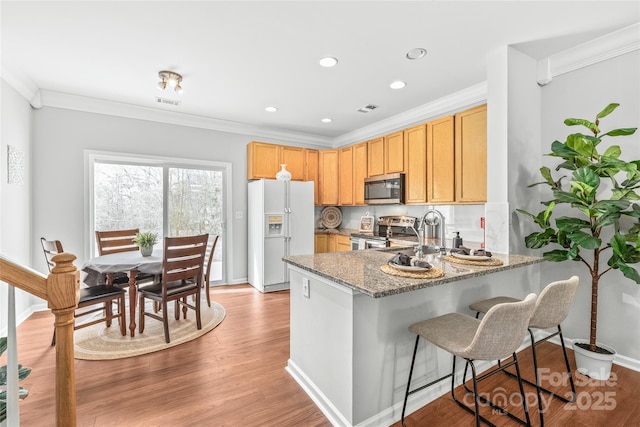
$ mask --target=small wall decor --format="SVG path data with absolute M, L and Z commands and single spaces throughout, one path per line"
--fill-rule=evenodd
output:
M 8 184 L 16 184 L 20 185 L 24 183 L 24 171 L 25 167 L 24 160 L 24 152 L 21 148 L 9 145 L 7 145 L 7 180 Z

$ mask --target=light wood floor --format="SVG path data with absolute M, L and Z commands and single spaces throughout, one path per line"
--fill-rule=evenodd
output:
M 77 403 L 78 426 L 326 426 L 331 425 L 305 393 L 284 369 L 289 355 L 289 292 L 261 294 L 248 285 L 213 288 L 212 297 L 226 308 L 227 316 L 220 326 L 197 340 L 153 354 L 113 361 L 76 361 Z M 609 385 L 578 375 L 579 405 L 566 405 L 553 401 L 545 414 L 546 426 L 640 426 L 640 373 L 614 366 L 616 385 Z M 19 359 L 22 364 L 33 368 L 33 373 L 21 384 L 30 391 L 30 396 L 21 403 L 21 426 L 52 426 L 54 410 L 53 388 L 54 348 L 50 347 L 53 317 L 47 312 L 34 314 L 18 327 Z M 408 417 L 406 426 L 474 426 L 473 417 L 455 405 L 448 394 Z M 545 344 L 540 347 L 541 365 L 557 370 L 561 367 L 561 353 L 557 345 Z M 481 391 L 494 385 L 505 387 L 509 391 L 514 382 L 500 374 L 482 383 Z M 493 415 L 485 408 L 484 412 L 497 426 L 517 425 L 503 416 Z M 521 355 L 524 373 L 531 373 L 530 352 L 526 350 Z M 539 426 L 538 415 L 532 410 L 533 425 Z

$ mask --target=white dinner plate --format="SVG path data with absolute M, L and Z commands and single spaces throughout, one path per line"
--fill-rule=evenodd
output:
M 412 266 L 400 265 L 393 263 L 389 261 L 388 264 L 392 267 L 399 270 L 406 271 L 411 271 L 416 272 L 427 271 L 431 269 L 432 267 L 425 268 L 425 267 Z
M 472 255 L 468 255 L 452 252 L 451 255 L 457 258 L 469 260 L 483 261 L 487 261 L 492 259 L 491 257 L 483 256 Z

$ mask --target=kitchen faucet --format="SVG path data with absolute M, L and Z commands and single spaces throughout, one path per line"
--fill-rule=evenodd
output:
M 422 256 L 422 246 L 424 243 L 426 235 L 426 221 L 428 217 L 432 216 L 436 216 L 438 220 L 435 224 L 439 222 L 440 228 L 440 251 L 443 255 L 446 254 L 445 224 L 445 220 L 444 216 L 439 210 L 432 209 L 425 213 L 419 226 L 418 231 L 422 231 L 422 238 L 418 235 L 420 241 L 419 246 L 417 250 Z

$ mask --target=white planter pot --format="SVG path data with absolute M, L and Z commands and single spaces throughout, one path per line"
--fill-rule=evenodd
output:
M 615 356 L 615 350 L 610 347 L 598 342 L 597 341 L 596 345 L 611 352 L 613 354 L 604 354 L 593 352 L 576 345 L 580 343 L 589 344 L 589 340 L 575 340 L 573 343 L 573 348 L 578 372 L 591 378 L 598 380 L 608 380 L 610 375 L 613 360 Z
M 150 247 L 140 247 L 140 249 L 141 255 L 145 257 L 148 256 L 152 255 L 153 251 L 153 246 L 148 246 Z

